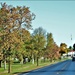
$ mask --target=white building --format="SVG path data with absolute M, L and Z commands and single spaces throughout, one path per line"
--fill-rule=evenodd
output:
M 75 56 L 75 51 L 71 51 L 62 55 L 65 56 L 71 56 L 71 58 L 74 54 Z

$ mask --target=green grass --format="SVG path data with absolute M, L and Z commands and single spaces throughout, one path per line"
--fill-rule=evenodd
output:
M 17 75 L 18 73 L 25 72 L 35 69 L 45 66 L 59 62 L 61 61 L 59 60 L 55 62 L 52 62 L 52 63 L 48 61 L 44 62 L 39 62 L 39 66 L 36 66 L 36 62 L 35 64 L 30 63 L 22 64 L 24 65 L 17 63 L 11 65 L 12 70 L 11 68 L 11 72 L 12 73 L 8 74 L 8 66 L 7 64 L 7 69 L 5 71 L 2 64 L 2 68 L 0 68 L 0 75 Z

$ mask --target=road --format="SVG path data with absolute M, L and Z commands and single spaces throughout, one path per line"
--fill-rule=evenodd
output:
M 27 73 L 23 73 L 19 75 L 75 75 L 75 61 L 67 60 L 65 61 L 51 65 L 46 67 L 35 70 L 31 71 Z

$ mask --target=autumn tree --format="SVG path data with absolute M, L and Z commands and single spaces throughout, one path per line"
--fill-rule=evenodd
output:
M 60 56 L 59 52 L 60 48 L 58 46 L 55 42 L 53 38 L 53 34 L 51 33 L 47 33 L 47 43 L 45 52 L 45 56 L 50 59 L 51 62 L 54 60 L 59 58 Z
M 59 55 L 60 47 L 55 43 L 54 42 L 53 52 L 54 50 L 53 54 L 54 52 L 53 57 L 54 61 L 55 60 L 60 58 L 60 53 Z
M 14 7 L 10 5 L 8 5 L 5 3 L 1 3 L 0 14 L 0 27 L 1 33 L 0 31 L 1 41 L 1 45 L 0 45 L 2 50 L 8 54 L 7 56 L 9 57 L 9 68 L 8 73 L 10 73 L 11 69 L 10 71 L 11 66 L 10 68 L 10 63 L 11 55 L 13 54 L 13 50 L 16 50 L 14 48 L 18 47 L 17 48 L 17 50 L 21 49 L 21 47 L 22 47 L 24 43 L 23 40 L 24 40 L 22 36 L 26 37 L 23 35 L 26 34 L 27 30 L 27 29 L 31 29 L 31 21 L 35 19 L 35 15 L 34 14 L 30 12 L 29 7 L 23 6 L 24 7 L 20 6 Z
M 52 58 L 54 54 L 54 50 L 53 49 L 54 45 L 54 41 L 52 33 L 47 33 L 47 47 L 46 45 L 47 52 L 46 50 L 48 57 L 49 58 L 50 58 L 51 62 L 53 58 Z
M 46 31 L 41 27 L 38 28 L 34 30 L 32 36 L 33 34 L 34 42 L 34 48 L 37 54 L 36 57 L 37 55 L 37 67 L 38 65 L 38 61 L 39 57 L 43 54 L 41 54 L 43 49 L 44 48 L 46 44 L 46 40 L 45 35 L 46 37 Z
M 62 57 L 63 53 L 67 53 L 67 45 L 65 43 L 61 43 L 60 46 L 60 52 L 61 55 Z
M 30 34 L 30 33 L 27 29 L 26 31 L 23 27 L 21 36 L 20 40 L 21 38 L 20 42 L 23 42 L 21 46 L 18 45 L 15 49 L 16 49 L 15 52 L 16 50 L 15 55 L 19 60 L 21 63 L 22 64 L 26 62 L 24 61 L 28 54 L 28 52 L 30 44 L 29 45 L 30 41 L 30 37 L 31 39 Z M 16 43 L 16 45 L 17 45 L 17 44 Z M 19 52 L 19 53 L 18 54 L 18 52 Z

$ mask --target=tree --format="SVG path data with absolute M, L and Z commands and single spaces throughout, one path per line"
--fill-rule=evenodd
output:
M 50 58 L 51 62 L 53 60 L 54 50 L 53 51 L 54 45 L 54 41 L 52 33 L 47 33 L 47 47 L 46 45 L 47 52 L 46 50 L 48 58 Z
M 75 52 L 75 44 L 73 44 L 73 49 Z
M 26 34 L 27 29 L 31 29 L 31 24 L 32 20 L 36 19 L 35 18 L 35 15 L 34 14 L 30 12 L 29 7 L 24 7 L 26 6 L 21 7 L 21 6 L 14 7 L 10 5 L 8 5 L 5 3 L 1 3 L 0 16 L 0 24 L 1 22 L 0 27 L 1 32 L 0 33 L 1 39 L 0 43 L 1 41 L 1 46 L 2 50 L 6 50 L 4 51 L 9 55 L 7 55 L 9 58 L 9 66 L 8 70 L 9 68 L 8 72 L 9 74 L 11 70 L 10 63 L 11 57 L 13 53 L 13 50 L 16 50 L 13 48 L 20 47 L 21 48 L 24 43 L 23 40 L 22 35 Z M 24 30 L 24 34 L 23 32 Z
M 49 57 L 51 62 L 54 60 L 59 58 L 60 56 L 59 52 L 60 48 L 58 46 L 55 42 L 53 38 L 53 34 L 51 33 L 47 33 L 47 39 L 46 52 L 45 50 L 46 54 L 45 55 L 48 59 Z
M 69 46 L 68 51 L 69 53 L 72 49 L 73 51 L 73 47 L 71 46 Z
M 39 58 L 42 54 L 41 53 L 44 48 L 46 45 L 46 40 L 45 35 L 46 37 L 46 31 L 41 27 L 38 28 L 34 30 L 32 35 L 34 40 L 34 48 L 37 54 L 36 57 L 37 55 L 37 67 L 38 65 L 38 60 Z
M 65 43 L 61 43 L 60 46 L 60 51 L 61 57 L 63 53 L 67 53 L 67 45 Z
M 59 50 L 60 52 L 60 47 L 57 47 L 59 46 L 55 43 L 54 42 L 53 52 L 54 50 L 53 54 L 54 52 L 53 58 L 55 59 L 53 60 L 58 59 L 60 58 Z
M 74 48 L 71 46 L 69 46 L 69 49 L 72 50 Z
M 3 58 L 3 57 L 2 53 L 0 51 L 0 69 L 2 66 L 1 62 Z

